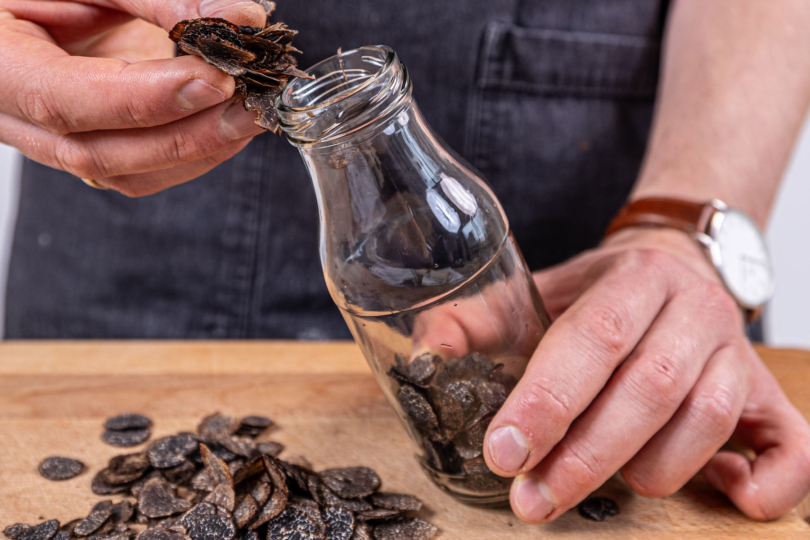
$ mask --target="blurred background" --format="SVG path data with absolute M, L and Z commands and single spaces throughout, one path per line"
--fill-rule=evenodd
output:
M 777 289 L 775 297 L 766 312 L 765 321 L 766 342 L 774 346 L 810 348 L 810 317 L 807 312 L 810 305 L 810 244 L 806 237 L 810 232 L 810 117 L 800 137 L 788 168 L 768 231 L 768 236 L 777 274 Z M 0 145 L 0 339 L 2 336 L 7 265 L 11 247 L 10 242 L 16 211 L 20 156 L 11 148 Z

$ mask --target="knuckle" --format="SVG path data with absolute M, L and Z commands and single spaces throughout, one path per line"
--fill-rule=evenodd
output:
M 172 164 L 181 164 L 198 159 L 205 156 L 201 154 L 201 147 L 193 137 L 189 137 L 182 128 L 173 127 L 170 134 L 170 138 L 165 149 L 167 161 Z
M 566 471 L 567 475 L 575 486 L 582 489 L 594 488 L 602 483 L 606 476 L 606 460 L 597 453 L 593 448 L 581 442 L 577 442 L 570 445 L 564 450 L 561 461 Z
M 529 380 L 515 395 L 514 410 L 519 418 L 536 418 L 540 413 L 556 426 L 567 426 L 573 417 L 573 399 L 566 393 L 550 385 L 547 380 Z
M 126 123 L 135 127 L 145 128 L 154 125 L 153 119 L 154 115 L 154 106 L 143 100 L 131 97 L 124 102 L 121 114 L 125 117 L 122 120 Z
M 630 275 L 653 275 L 670 269 L 680 264 L 675 257 L 666 252 L 655 249 L 646 248 L 629 250 L 624 253 L 622 258 L 618 263 L 619 267 L 618 269 Z
M 712 434 L 714 438 L 725 440 L 730 437 L 737 423 L 738 418 L 735 393 L 728 387 L 718 386 L 710 392 L 703 392 L 696 395 L 693 399 L 691 410 L 691 414 L 695 420 L 708 434 Z
M 624 353 L 629 344 L 633 329 L 632 319 L 626 309 L 618 303 L 612 304 L 602 304 L 593 306 L 584 313 L 581 321 L 576 326 L 581 338 L 590 350 L 594 351 L 598 358 L 609 361 Z
M 18 107 L 25 118 L 37 126 L 59 135 L 70 133 L 71 126 L 67 119 L 63 116 L 56 104 L 51 86 L 47 79 L 42 77 L 33 77 L 25 83 L 23 91 L 18 94 Z
M 642 401 L 645 406 L 659 412 L 669 412 L 677 408 L 681 403 L 685 395 L 683 368 L 678 360 L 672 356 L 661 354 L 654 354 L 641 359 L 636 366 L 628 371 L 627 378 L 627 383 L 631 395 Z
M 92 151 L 87 146 L 82 144 L 69 136 L 60 137 L 55 147 L 55 160 L 59 168 L 81 178 L 102 178 L 108 175 L 103 174 Z
M 731 316 L 735 318 L 739 316 L 738 311 L 738 306 L 736 302 L 722 285 L 716 282 L 711 281 L 707 281 L 703 290 L 703 300 L 705 308 L 710 312 L 725 318 Z

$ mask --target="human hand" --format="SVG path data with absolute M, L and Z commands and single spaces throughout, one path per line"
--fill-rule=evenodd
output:
M 523 378 L 489 426 L 484 453 L 490 469 L 503 476 L 518 476 L 511 490 L 511 504 L 519 518 L 535 524 L 551 521 L 582 500 L 619 470 L 632 488 L 643 496 L 660 497 L 675 492 L 700 470 L 748 516 L 764 521 L 787 513 L 810 492 L 810 426 L 788 400 L 745 336 L 740 312 L 695 242 L 678 231 L 635 229 L 615 234 L 603 246 L 535 276 L 554 323 L 536 350 Z M 757 454 L 753 461 L 741 454 L 718 450 L 733 436 L 733 441 Z
M 233 97 L 235 85 L 232 78 L 195 56 L 171 58 L 174 48 L 166 33 L 180 20 L 202 16 L 221 17 L 243 25 L 262 26 L 265 21 L 265 9 L 250 0 L 94 0 L 74 1 L 0 0 L 0 65 L 4 66 L 6 83 L 0 87 L 0 142 L 14 146 L 29 158 L 131 196 L 145 196 L 198 177 L 239 152 L 256 135 L 264 131 L 255 124 L 256 113 L 246 111 Z

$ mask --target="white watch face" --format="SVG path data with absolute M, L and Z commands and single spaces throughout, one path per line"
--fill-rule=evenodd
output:
M 757 308 L 770 300 L 774 292 L 775 280 L 771 260 L 765 240 L 756 224 L 744 213 L 730 209 L 716 215 L 712 222 L 711 236 L 715 241 L 712 251 L 714 261 L 729 290 L 739 303 L 748 308 Z

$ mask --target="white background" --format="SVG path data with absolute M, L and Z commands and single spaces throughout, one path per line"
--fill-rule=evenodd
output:
M 810 348 L 810 318 L 807 312 L 810 305 L 810 218 L 810 122 L 808 120 L 787 172 L 768 233 L 772 253 L 775 263 L 778 283 L 776 295 L 766 315 L 766 338 L 770 344 L 778 346 L 799 346 Z M 4 305 L 6 270 L 10 248 L 10 237 L 16 210 L 18 183 L 19 158 L 12 149 L 0 145 L 0 307 Z M 0 308 L 0 323 L 4 312 Z M 0 336 L 4 327 L 0 324 Z

